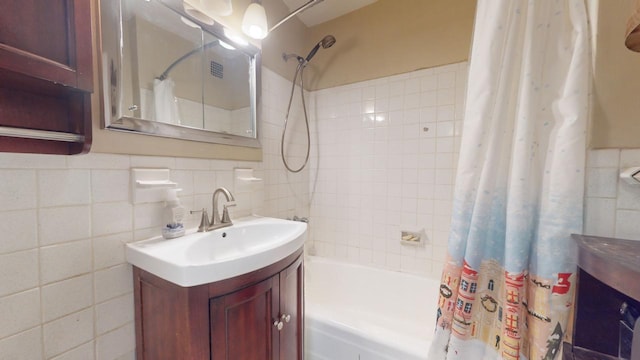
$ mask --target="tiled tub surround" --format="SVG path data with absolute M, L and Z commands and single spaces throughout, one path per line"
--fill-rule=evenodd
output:
M 452 206 L 452 195 L 462 122 L 467 66 L 464 62 L 314 92 L 315 102 L 312 112 L 315 116 L 312 139 L 314 146 L 309 186 L 315 189 L 311 210 L 311 237 L 317 255 L 344 259 L 377 267 L 410 272 L 439 278 L 442 262 L 445 257 Z M 401 230 L 414 230 L 425 229 L 427 242 L 425 247 L 406 247 L 399 244 Z
M 640 186 L 632 186 L 619 179 L 620 172 L 625 168 L 640 166 L 640 149 L 604 149 L 589 151 L 587 165 L 584 234 L 635 240 L 640 240 Z
M 0 337 L 0 359 L 133 359 L 135 347 L 131 266 L 125 263 L 124 243 L 160 234 L 162 203 L 132 205 L 130 201 L 130 167 L 158 167 L 171 169 L 171 177 L 183 190 L 179 195 L 186 210 L 210 207 L 212 190 L 220 186 L 227 186 L 236 196 L 238 207 L 233 209 L 235 217 L 262 211 L 262 188 L 252 192 L 234 192 L 233 167 L 251 167 L 257 169 L 256 176 L 263 177 L 259 163 L 178 158 L 93 154 L 72 157 L 12 154 L 0 154 L 0 234 Z M 197 226 L 198 215 L 188 218 L 188 225 Z
M 264 208 L 267 216 L 286 218 L 296 215 L 301 217 L 309 216 L 310 200 L 309 175 L 311 163 L 298 173 L 289 173 L 282 164 L 280 145 L 286 112 L 291 89 L 291 82 L 273 72 L 267 68 L 263 68 L 262 77 L 262 99 L 263 119 L 259 133 L 261 140 L 263 152 L 263 166 L 265 179 Z M 290 166 L 296 169 L 303 164 L 306 151 L 307 140 L 299 88 L 296 88 L 288 125 L 285 152 Z M 307 100 L 312 102 L 313 94 L 307 94 Z M 295 71 L 295 65 L 291 64 L 291 72 Z M 313 113 L 309 112 L 310 122 L 313 117 Z M 317 150 L 311 147 L 311 155 Z

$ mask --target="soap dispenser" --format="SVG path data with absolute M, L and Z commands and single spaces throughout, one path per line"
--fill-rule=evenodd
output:
M 164 226 L 162 229 L 162 236 L 166 239 L 171 239 L 183 236 L 185 232 L 183 221 L 185 213 L 185 208 L 180 203 L 177 193 L 183 189 L 169 188 L 166 193 L 165 207 L 163 210 L 163 222 Z

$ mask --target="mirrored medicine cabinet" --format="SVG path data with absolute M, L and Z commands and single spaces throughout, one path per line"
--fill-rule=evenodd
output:
M 104 110 L 104 128 L 188 140 L 241 146 L 260 147 L 257 135 L 257 129 L 260 80 L 260 49 L 250 44 L 239 44 L 228 37 L 228 30 L 216 22 L 209 24 L 190 17 L 185 11 L 181 0 L 101 0 L 100 5 L 102 74 Z

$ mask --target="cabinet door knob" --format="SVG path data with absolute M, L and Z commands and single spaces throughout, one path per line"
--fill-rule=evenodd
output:
M 281 317 L 281 319 L 285 321 L 287 323 L 289 323 L 291 319 L 291 315 L 290 314 L 284 315 L 284 313 Z
M 276 320 L 276 322 L 275 320 L 273 324 L 277 329 L 278 331 L 282 330 L 283 326 L 284 325 L 282 321 L 280 321 Z

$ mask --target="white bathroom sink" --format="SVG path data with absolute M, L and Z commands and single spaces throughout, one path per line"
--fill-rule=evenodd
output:
M 193 230 L 187 235 L 179 238 L 167 240 L 157 237 L 142 241 L 126 244 L 126 257 L 128 262 L 163 279 L 184 287 L 194 286 L 235 277 L 264 267 L 274 263 L 293 253 L 303 245 L 307 227 L 305 223 L 265 217 L 251 217 L 233 221 L 235 225 L 208 232 L 198 233 Z

